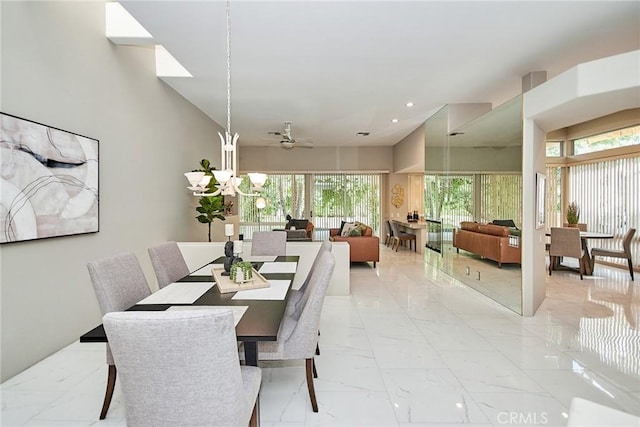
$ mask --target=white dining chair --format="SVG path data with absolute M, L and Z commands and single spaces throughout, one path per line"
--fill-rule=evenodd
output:
M 279 256 L 286 255 L 286 243 L 287 235 L 286 231 L 264 231 L 262 232 L 254 232 L 252 236 L 251 247 L 251 256 Z
M 157 280 L 159 289 L 188 275 L 189 269 L 179 248 L 175 241 L 169 241 L 149 248 L 148 251 Z
M 244 427 L 257 424 L 258 413 L 257 399 L 261 381 L 261 369 L 253 366 L 240 366 L 232 311 L 226 309 L 202 309 L 158 312 L 137 311 L 108 313 L 103 317 L 103 323 L 119 372 L 126 416 L 127 426 L 201 426 Z
M 103 258 L 88 263 L 88 269 L 90 276 L 102 314 L 126 310 L 147 296 L 151 294 L 150 288 L 138 261 L 134 253 L 125 253 Z M 108 374 L 107 383 L 103 405 L 99 416 L 101 420 L 105 418 L 111 402 L 116 381 L 117 372 L 109 344 L 106 343 L 106 360 L 108 367 Z
M 313 379 L 317 374 L 314 359 L 315 352 L 318 341 L 318 330 L 323 303 L 335 265 L 335 261 L 331 253 L 325 251 L 320 257 L 308 284 L 309 291 L 304 293 L 300 301 L 303 303 L 302 310 L 299 314 L 285 315 L 278 333 L 277 341 L 262 341 L 258 343 L 258 360 L 305 360 L 307 386 L 313 411 L 318 413 L 318 408 Z M 243 357 L 242 350 L 239 357 Z

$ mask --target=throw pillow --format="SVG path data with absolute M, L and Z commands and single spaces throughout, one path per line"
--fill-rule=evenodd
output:
M 351 231 L 352 230 L 357 227 L 355 224 L 356 223 L 345 223 L 343 227 L 342 228 L 341 236 L 349 236 Z
M 338 232 L 338 235 L 342 236 L 342 232 L 344 227 L 347 222 L 346 221 L 342 221 Z
M 350 236 L 360 236 L 362 235 L 362 231 L 361 227 L 357 226 L 350 230 L 349 235 Z

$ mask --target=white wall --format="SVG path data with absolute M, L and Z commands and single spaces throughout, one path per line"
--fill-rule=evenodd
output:
M 2 40 L 0 109 L 4 112 L 98 139 L 100 154 L 100 232 L 93 234 L 8 244 L 0 246 L 1 274 L 1 377 L 3 381 L 77 339 L 81 334 L 100 323 L 100 312 L 86 268 L 87 261 L 125 251 L 133 251 L 138 257 L 151 284 L 155 280 L 146 251 L 149 246 L 168 240 L 206 240 L 206 225 L 199 225 L 194 218 L 196 200 L 187 191 L 183 171 L 194 169 L 203 156 L 218 162 L 217 137 L 218 126 L 192 105 L 155 77 L 154 49 L 113 45 L 104 36 L 104 2 L 2 2 L 1 23 Z
M 259 171 L 264 172 L 274 171 L 279 172 L 311 172 L 386 171 L 390 171 L 393 166 L 393 151 L 391 146 L 379 147 L 328 147 L 318 146 L 311 149 L 305 148 L 294 148 L 290 150 L 286 150 L 279 147 L 240 147 L 239 169 L 243 172 Z
M 425 127 L 423 123 L 406 137 L 393 146 L 393 172 L 398 173 L 418 173 L 423 174 L 425 169 Z

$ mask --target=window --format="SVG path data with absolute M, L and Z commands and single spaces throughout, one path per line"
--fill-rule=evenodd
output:
M 255 230 L 269 231 L 275 228 L 283 228 L 286 223 L 286 216 L 290 214 L 292 218 L 304 218 L 306 215 L 304 211 L 305 203 L 304 197 L 305 191 L 305 174 L 269 174 L 261 194 L 267 201 L 266 207 L 258 210 L 255 204 L 257 197 L 238 196 L 238 209 L 241 233 L 249 240 Z M 244 179 L 241 188 L 243 192 L 251 192 L 248 179 Z
M 576 155 L 600 151 L 615 148 L 634 145 L 640 145 L 640 125 L 614 131 L 574 140 L 574 154 Z
M 313 182 L 312 197 L 315 231 L 322 234 L 317 238 L 328 238 L 328 228 L 340 228 L 341 221 L 359 221 L 372 227 L 374 236 L 379 234 L 381 208 L 380 179 L 380 174 L 315 174 Z M 326 232 L 326 236 L 321 235 Z
M 559 141 L 547 141 L 546 144 L 546 157 L 561 157 L 562 153 L 561 149 L 563 144 Z

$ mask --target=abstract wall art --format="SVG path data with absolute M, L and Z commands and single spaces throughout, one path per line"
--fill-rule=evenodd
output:
M 98 140 L 62 130 L 0 112 L 0 243 L 5 243 L 97 232 L 99 231 L 99 159 Z

